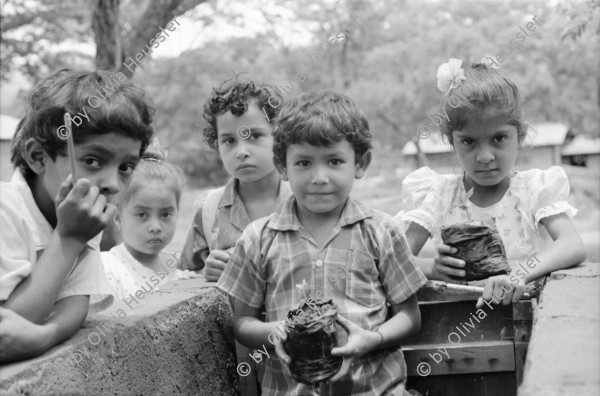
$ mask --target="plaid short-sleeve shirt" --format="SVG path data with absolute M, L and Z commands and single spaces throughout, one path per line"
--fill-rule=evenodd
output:
M 212 230 L 217 236 L 214 249 L 226 250 L 234 246 L 244 229 L 251 221 L 238 190 L 239 183 L 238 179 L 231 178 L 226 185 L 219 203 Z M 197 208 L 194 213 L 192 222 L 182 251 L 178 269 L 198 270 L 204 268 L 204 264 L 209 254 L 209 247 L 204 232 L 202 221 L 202 212 L 207 193 L 199 199 Z M 288 183 L 280 181 L 277 203 L 290 196 L 291 190 Z
M 399 225 L 388 215 L 368 208 L 349 198 L 338 222 L 324 247 L 319 247 L 296 217 L 296 199 L 292 196 L 283 202 L 270 217 L 256 221 L 248 226 L 238 241 L 227 266 L 218 283 L 218 287 L 233 297 L 254 308 L 260 308 L 264 303 L 268 322 L 285 320 L 289 309 L 297 306 L 303 298 L 322 295 L 326 298 L 332 298 L 339 309 L 339 314 L 365 329 L 372 330 L 386 321 L 388 310 L 386 303 L 397 304 L 409 299 L 427 280 L 415 262 Z M 401 346 L 371 352 L 355 361 L 350 374 L 343 380 L 335 383 L 321 384 L 322 392 L 333 395 L 402 395 L 406 381 L 406 367 Z M 265 369 L 261 383 L 263 395 L 316 395 L 311 386 L 301 384 L 286 376 L 276 355 L 272 354 L 265 361 Z M 308 285 L 303 289 L 296 287 L 304 282 Z

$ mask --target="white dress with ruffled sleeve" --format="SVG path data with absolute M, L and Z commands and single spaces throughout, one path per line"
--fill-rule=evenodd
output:
M 483 208 L 472 203 L 469 199 L 470 194 L 464 189 L 463 176 L 454 174 L 441 175 L 427 167 L 420 168 L 406 177 L 402 185 L 402 197 L 404 210 L 395 217 L 405 224 L 405 230 L 412 221 L 430 231 L 435 248 L 441 244 L 441 227 L 472 220 L 482 220 L 487 216 L 494 218 L 499 232 L 504 244 L 509 264 L 513 267 L 548 247 L 552 240 L 544 227 L 539 224 L 541 219 L 563 213 L 572 218 L 578 211 L 567 202 L 570 189 L 567 176 L 562 168 L 555 166 L 545 170 L 535 169 L 512 173 L 509 187 L 502 199 L 494 205 Z

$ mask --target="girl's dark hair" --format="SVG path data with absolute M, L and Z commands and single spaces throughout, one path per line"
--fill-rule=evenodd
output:
M 335 92 L 326 91 L 322 92 L 310 92 L 288 101 L 283 105 L 278 117 L 276 127 L 273 133 L 274 139 L 274 161 L 282 167 L 286 167 L 287 150 L 291 144 L 306 143 L 316 146 L 330 146 L 332 142 L 338 142 L 345 139 L 351 144 L 355 152 L 356 162 L 372 148 L 368 122 L 364 114 L 353 102 L 348 96 Z
M 132 175 L 130 185 L 123 196 L 122 206 L 143 186 L 151 182 L 158 182 L 165 185 L 165 188 L 169 188 L 175 193 L 177 205 L 179 207 L 181 194 L 186 184 L 186 180 L 183 172 L 179 166 L 165 161 L 165 155 L 158 149 L 154 147 L 150 147 L 144 153 L 141 160 L 136 167 Z
M 524 120 L 522 105 L 518 87 L 510 80 L 494 69 L 482 63 L 474 63 L 470 69 L 465 70 L 466 79 L 459 87 L 452 89 L 442 105 L 448 119 L 442 117 L 441 131 L 452 145 L 452 132 L 463 129 L 466 125 L 469 115 L 477 112 L 481 112 L 491 107 L 498 109 L 501 115 L 507 119 L 507 123 L 516 126 L 520 143 L 527 135 L 528 125 Z
M 25 177 L 34 177 L 34 173 L 29 167 L 24 156 L 25 144 L 31 137 L 38 140 L 53 160 L 59 155 L 66 155 L 66 141 L 60 138 L 57 131 L 60 127 L 64 134 L 63 119 L 65 112 L 69 113 L 73 120 L 72 129 L 74 142 L 78 143 L 92 136 L 114 132 L 142 142 L 140 155 L 144 152 L 153 134 L 152 119 L 154 110 L 142 91 L 132 85 L 124 74 L 105 71 L 76 71 L 65 67 L 51 74 L 39 82 L 31 92 L 25 116 L 20 120 L 11 148 L 12 153 L 11 160 L 15 167 L 18 167 Z
M 205 140 L 210 147 L 217 150 L 218 146 L 217 116 L 221 115 L 229 111 L 236 116 L 242 116 L 248 109 L 249 103 L 256 102 L 259 108 L 265 111 L 269 123 L 274 124 L 274 119 L 277 115 L 284 99 L 280 90 L 272 85 L 264 84 L 259 81 L 254 81 L 242 82 L 238 80 L 239 75 L 236 75 L 234 79 L 226 80 L 221 83 L 219 87 L 213 89 L 211 96 L 204 105 L 203 112 L 203 116 L 207 123 L 203 130 Z

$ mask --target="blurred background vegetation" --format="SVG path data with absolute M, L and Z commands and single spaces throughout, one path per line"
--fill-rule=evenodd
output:
M 191 186 L 202 187 L 223 183 L 227 177 L 217 156 L 202 140 L 202 106 L 214 86 L 237 73 L 245 73 L 243 77 L 272 83 L 283 89 L 288 98 L 310 90 L 331 89 L 344 92 L 353 98 L 366 113 L 374 136 L 377 159 L 372 174 L 404 166 L 400 150 L 408 140 L 414 139 L 417 127 L 439 111 L 441 95 L 436 86 L 437 67 L 453 56 L 468 63 L 479 61 L 484 55 L 496 55 L 535 15 L 540 24 L 522 44 L 521 50 L 511 53 L 500 67 L 521 88 L 528 120 L 532 122 L 561 122 L 571 125 L 573 133 L 600 137 L 600 1 L 505 1 L 341 0 L 337 1 L 235 0 L 69 0 L 58 2 L 43 0 L 2 1 L 1 40 L 2 113 L 18 117 L 23 115 L 27 91 L 40 77 L 59 67 L 121 69 L 148 92 L 157 109 L 155 125 L 161 144 L 168 146 L 169 159 L 179 164 L 189 177 Z M 171 33 L 156 51 L 143 59 L 133 74 L 122 67 L 123 61 L 139 52 L 174 15 L 184 31 Z M 170 53 L 159 57 L 159 49 Z
M 514 51 L 501 63 L 501 69 L 521 88 L 528 122 L 559 122 L 570 125 L 573 134 L 600 138 L 600 1 L 514 0 L 336 0 L 62 0 L 2 0 L 0 32 L 0 113 L 20 118 L 24 113 L 27 94 L 39 78 L 62 66 L 120 70 L 148 92 L 157 109 L 155 125 L 161 145 L 168 146 L 170 160 L 182 166 L 189 178 L 189 189 L 183 194 L 177 232 L 168 250 L 180 251 L 191 221 L 193 202 L 207 187 L 224 183 L 227 177 L 216 152 L 210 149 L 202 140 L 202 107 L 214 86 L 242 72 L 241 78 L 269 82 L 280 87 L 288 98 L 306 91 L 330 89 L 347 93 L 366 112 L 374 138 L 375 158 L 368 177 L 357 182 L 352 194 L 372 207 L 393 214 L 401 209 L 401 180 L 415 165 L 400 154 L 403 145 L 416 137 L 417 127 L 432 124 L 428 117 L 438 113 L 442 96 L 436 86 L 437 67 L 452 57 L 462 59 L 467 65 L 489 55 L 497 55 L 534 16 L 541 25 L 525 39 L 519 51 Z M 581 211 L 574 222 L 588 249 L 588 261 L 599 262 L 600 169 L 565 166 L 571 185 L 570 202 Z M 135 58 L 174 16 L 179 24 L 151 54 L 146 55 L 132 71 L 122 65 L 131 57 Z

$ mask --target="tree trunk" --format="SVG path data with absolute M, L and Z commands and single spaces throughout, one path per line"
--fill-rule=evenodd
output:
M 120 0 L 96 0 L 92 17 L 92 29 L 94 33 L 97 47 L 96 58 L 96 66 L 98 70 L 109 70 L 116 71 L 121 67 L 122 61 L 122 51 L 120 30 L 119 17 L 119 6 Z

